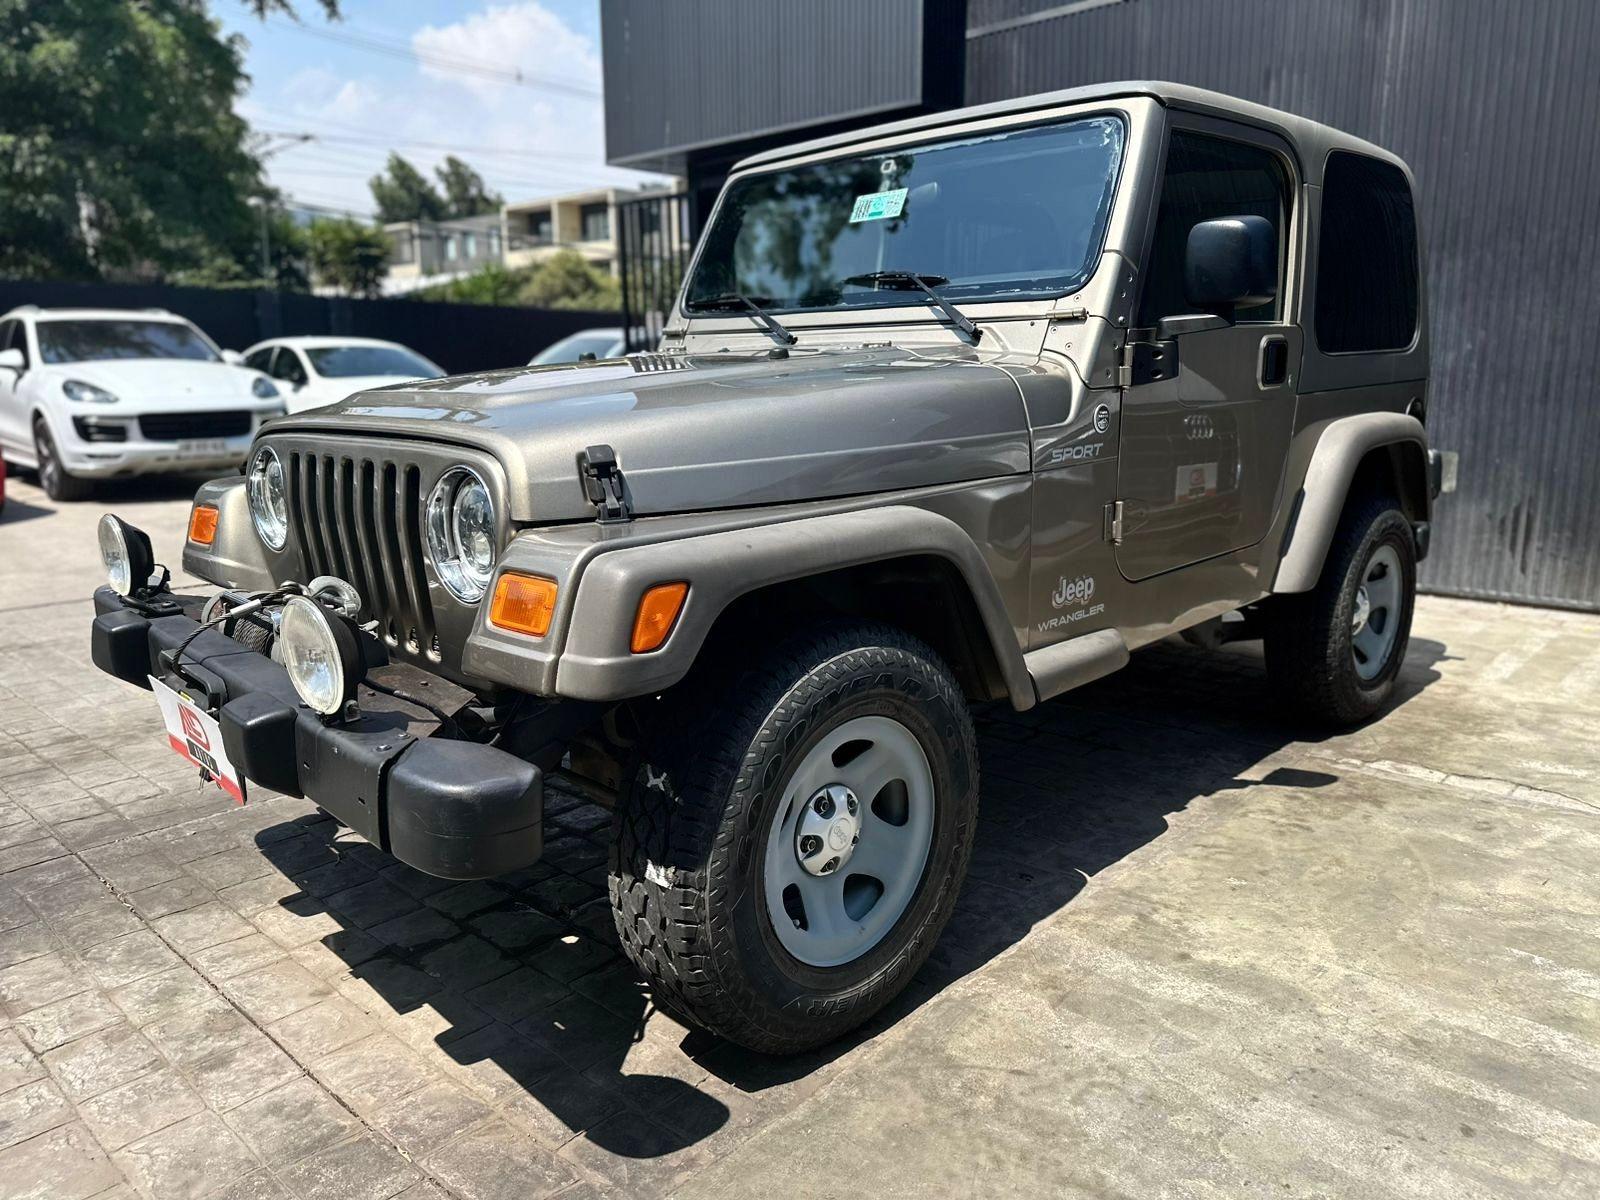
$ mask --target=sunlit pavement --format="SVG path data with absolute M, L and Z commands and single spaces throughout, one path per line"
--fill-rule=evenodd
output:
M 1142 652 L 1123 673 L 1022 716 L 997 708 L 983 714 L 983 816 L 971 877 L 952 926 L 912 990 L 857 1039 L 799 1060 L 764 1060 L 656 1014 L 615 949 L 604 893 L 607 813 L 555 795 L 545 860 L 512 878 L 452 886 L 397 865 L 299 801 L 263 794 L 239 809 L 169 752 L 150 696 L 102 675 L 88 663 L 89 594 L 100 579 L 93 522 L 109 506 L 145 529 L 176 571 L 191 484 L 131 484 L 62 510 L 13 476 L 0 546 L 0 1196 L 309 1197 L 623 1195 L 1593 1196 L 1600 1179 L 1600 618 L 1431 598 L 1421 601 L 1399 707 L 1368 727 L 1328 739 L 1278 721 L 1253 650 L 1209 654 L 1175 642 Z

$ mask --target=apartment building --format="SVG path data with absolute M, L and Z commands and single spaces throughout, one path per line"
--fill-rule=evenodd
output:
M 389 266 L 384 285 L 385 294 L 399 294 L 473 272 L 489 264 L 503 261 L 503 243 L 501 213 L 489 213 L 477 216 L 440 221 L 411 221 L 386 224 L 383 229 L 390 242 Z

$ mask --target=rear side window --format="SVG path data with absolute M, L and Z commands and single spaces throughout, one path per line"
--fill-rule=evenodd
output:
M 1350 152 L 1330 153 L 1324 177 L 1316 301 L 1315 333 L 1320 349 L 1328 354 L 1403 350 L 1411 345 L 1416 331 L 1419 303 L 1416 226 L 1411 192 L 1403 172 L 1393 164 Z

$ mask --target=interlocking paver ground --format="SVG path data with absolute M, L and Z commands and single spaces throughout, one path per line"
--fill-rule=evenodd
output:
M 150 698 L 95 671 L 86 655 L 96 506 L 56 507 L 19 480 L 0 531 L 0 1197 L 469 1198 L 663 1194 L 1107 1194 L 1589 1195 L 1600 1189 L 1600 882 L 1600 619 L 1424 598 L 1398 708 L 1380 722 L 1331 738 L 1278 722 L 1256 653 L 1162 644 L 1119 675 L 1025 715 L 983 712 L 983 816 L 969 882 L 945 938 L 909 992 L 857 1038 L 792 1061 L 768 1060 L 680 1027 L 658 1012 L 616 951 L 604 900 L 605 812 L 553 788 L 545 860 L 507 878 L 454 885 L 392 862 L 300 801 L 261 793 L 239 809 L 166 750 Z M 176 561 L 190 493 L 179 484 L 122 488 L 114 503 Z

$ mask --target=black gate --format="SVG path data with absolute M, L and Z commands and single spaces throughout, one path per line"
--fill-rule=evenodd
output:
M 618 271 L 622 302 L 623 324 L 629 350 L 654 350 L 681 285 L 697 232 L 690 197 L 683 193 L 649 195 L 616 203 L 618 227 Z

